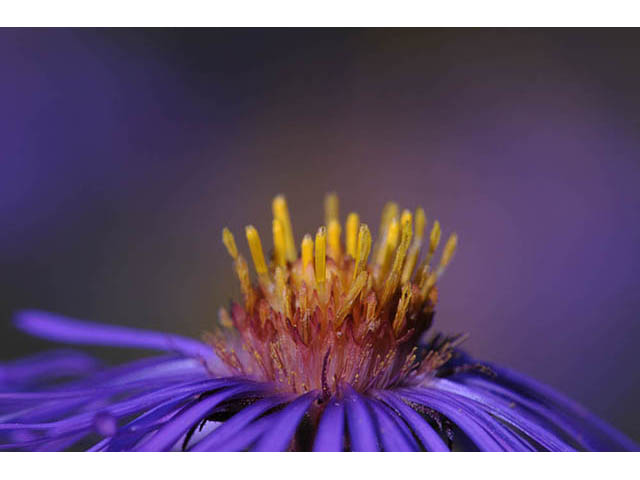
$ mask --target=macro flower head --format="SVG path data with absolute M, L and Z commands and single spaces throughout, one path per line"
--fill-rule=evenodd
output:
M 244 231 L 249 257 L 242 254 L 234 236 L 226 227 L 221 235 L 240 285 L 242 298 L 219 310 L 218 319 L 201 341 L 171 334 L 83 322 L 39 311 L 23 311 L 16 316 L 16 326 L 30 334 L 65 343 L 155 349 L 164 354 L 113 367 L 105 367 L 90 356 L 73 350 L 53 351 L 0 366 L 0 448 L 14 450 L 56 450 L 88 448 L 93 451 L 225 451 L 246 450 L 269 451 L 437 451 L 460 450 L 503 451 L 638 450 L 630 439 L 567 398 L 545 386 L 511 370 L 474 359 L 459 348 L 465 336 L 431 332 L 438 299 L 438 280 L 449 266 L 459 242 L 456 233 L 443 240 L 439 221 L 428 222 L 423 209 L 401 211 L 392 201 L 384 206 L 375 241 L 368 225 L 352 212 L 341 222 L 337 195 L 331 194 L 325 198 L 325 220 L 314 235 L 306 234 L 297 243 L 287 204 L 282 194 L 272 200 L 272 254 L 266 257 L 260 233 L 250 224 Z

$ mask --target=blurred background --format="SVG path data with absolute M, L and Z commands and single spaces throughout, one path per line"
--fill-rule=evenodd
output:
M 197 337 L 215 322 L 217 308 L 240 294 L 220 238 L 225 224 L 240 237 L 245 224 L 257 225 L 270 249 L 270 200 L 280 191 L 288 197 L 296 236 L 315 231 L 322 219 L 323 194 L 334 189 L 340 195 L 342 217 L 356 209 L 371 226 L 377 226 L 383 203 L 392 199 L 407 207 L 425 206 L 429 220 L 440 219 L 445 234 L 459 232 L 460 248 L 442 283 L 435 327 L 447 332 L 470 332 L 466 348 L 477 358 L 499 362 L 528 374 L 569 395 L 640 441 L 640 388 L 637 351 L 640 340 L 638 277 L 640 262 L 640 32 L 636 30 L 495 30 L 469 29 L 383 30 L 278 29 L 146 30 L 3 30 L 0 38 L 0 361 L 48 347 L 11 329 L 11 315 L 20 308 L 38 308 L 80 318 L 176 332 Z M 116 362 L 134 354 L 101 349 L 102 357 Z

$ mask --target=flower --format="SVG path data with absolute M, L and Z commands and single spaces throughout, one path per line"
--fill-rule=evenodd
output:
M 241 286 L 243 301 L 219 311 L 219 322 L 203 342 L 171 334 L 78 321 L 39 311 L 23 311 L 16 316 L 16 326 L 30 334 L 65 343 L 153 349 L 165 354 L 113 367 L 103 367 L 91 357 L 74 351 L 55 351 L 0 366 L 0 448 L 7 450 L 59 450 L 88 447 L 91 451 L 238 450 L 278 451 L 283 450 L 431 451 L 462 450 L 503 451 L 638 450 L 634 442 L 575 403 L 543 385 L 510 370 L 474 360 L 458 348 L 464 336 L 428 335 L 438 298 L 437 282 L 449 264 L 459 240 L 453 233 L 445 243 L 437 263 L 433 262 L 442 234 L 436 220 L 425 238 L 426 218 L 423 210 L 400 212 L 395 203 L 385 205 L 375 245 L 369 229 L 354 212 L 347 216 L 343 244 L 337 197 L 332 193 L 325 198 L 325 223 L 313 237 L 304 235 L 298 255 L 287 205 L 282 195 L 273 200 L 273 256 L 267 263 L 258 232 L 250 225 L 245 231 L 257 280 L 251 282 L 249 266 L 226 227 L 222 236 Z

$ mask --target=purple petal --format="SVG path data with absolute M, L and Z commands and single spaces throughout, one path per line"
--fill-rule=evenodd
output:
M 109 406 L 109 412 L 117 418 L 135 413 L 141 410 L 155 406 L 160 403 L 176 396 L 190 394 L 195 395 L 226 387 L 238 385 L 238 381 L 234 379 L 218 379 L 197 382 L 165 388 L 122 401 Z M 92 424 L 94 412 L 86 412 L 61 420 L 42 423 L 6 423 L 0 424 L 0 430 L 26 429 L 35 430 L 53 430 L 59 433 L 89 428 Z
M 437 398 L 445 401 L 457 407 L 458 410 L 468 415 L 472 418 L 506 451 L 532 451 L 536 449 L 525 439 L 517 435 L 511 430 L 504 426 L 502 422 L 497 420 L 484 409 L 468 398 L 453 395 L 450 393 L 430 388 L 416 390 L 421 394 Z
M 517 406 L 489 393 L 485 393 L 479 389 L 471 389 L 459 383 L 441 379 L 434 381 L 433 387 L 450 392 L 455 395 L 461 396 L 472 400 L 480 405 L 491 414 L 518 429 L 545 448 L 552 451 L 571 451 L 575 450 L 572 448 L 551 431 L 541 426 L 539 419 L 535 419 L 524 411 L 516 411 L 514 407 Z
M 335 452 L 339 452 L 343 450 L 344 436 L 344 402 L 333 398 L 328 401 L 328 403 L 322 415 L 314 442 L 313 451 Z
M 368 403 L 372 411 L 376 421 L 377 426 L 378 436 L 381 441 L 384 450 L 388 452 L 406 452 L 419 450 L 419 446 L 415 442 L 411 443 L 399 425 L 391 415 L 384 404 L 374 399 L 369 399 Z
M 130 450 L 147 434 L 151 431 L 156 430 L 176 415 L 187 401 L 193 398 L 192 394 L 177 397 L 162 403 L 141 415 L 118 430 L 114 436 L 105 440 L 105 444 L 99 447 L 111 451 L 126 451 Z
M 41 402 L 50 400 L 75 399 L 82 397 L 92 397 L 108 395 L 126 391 L 134 391 L 141 388 L 158 388 L 164 381 L 185 384 L 188 380 L 193 381 L 210 378 L 203 367 L 197 360 L 189 358 L 182 358 L 167 361 L 141 369 L 129 372 L 118 368 L 120 376 L 101 384 L 96 382 L 85 384 L 85 388 L 69 388 L 36 392 L 0 392 L 0 403 L 7 402 L 13 403 L 18 402 L 32 401 Z
M 265 432 L 271 428 L 278 420 L 278 414 L 272 414 L 261 418 L 237 432 L 235 436 L 229 437 L 227 441 L 217 445 L 213 450 L 218 451 L 230 452 L 245 451 Z
M 189 408 L 168 422 L 161 428 L 148 440 L 136 447 L 136 451 L 164 451 L 170 449 L 180 438 L 185 433 L 195 424 L 200 422 L 217 406 L 224 401 L 240 394 L 246 394 L 256 390 L 255 385 L 245 384 L 218 392 L 199 401 Z
M 89 452 L 97 452 L 104 451 L 107 447 L 111 439 L 109 438 L 105 438 L 87 450 Z
M 0 416 L 0 423 L 39 423 L 55 421 L 68 416 L 84 408 L 88 402 L 101 399 L 106 404 L 112 403 L 111 398 L 116 395 L 122 398 L 124 394 L 131 396 L 135 394 L 147 393 L 160 390 L 164 388 L 177 387 L 201 381 L 201 377 L 186 375 L 181 378 L 166 378 L 156 379 L 152 382 L 142 381 L 132 382 L 128 384 L 98 387 L 92 390 L 73 391 L 69 397 L 61 392 L 56 392 L 60 398 L 49 399 L 51 394 L 42 394 L 42 400 L 35 407 L 20 408 L 24 401 L 15 400 L 11 401 L 5 399 L 9 404 L 9 413 Z
M 347 392 L 345 398 L 347 421 L 349 432 L 351 451 L 379 451 L 377 436 L 374 423 L 365 401 L 362 397 L 351 388 L 347 386 Z
M 276 419 L 272 422 L 268 431 L 263 434 L 255 447 L 255 451 L 282 451 L 286 449 L 295 433 L 299 423 L 311 404 L 318 396 L 318 392 L 312 391 L 299 397 L 282 410 L 276 414 Z
M 79 434 L 75 433 L 73 434 L 68 434 L 55 437 L 41 437 L 34 439 L 10 443 L 0 443 L 0 450 L 9 450 L 44 451 L 60 451 L 72 445 L 84 437 L 85 433 Z
M 431 451 L 449 451 L 449 449 L 440 436 L 425 420 L 422 416 L 406 404 L 394 393 L 381 391 L 376 393 L 388 404 L 397 411 L 400 416 L 405 420 L 422 443 L 426 450 Z
M 37 310 L 26 310 L 18 313 L 15 319 L 16 327 L 32 335 L 56 341 L 75 344 L 129 347 L 178 352 L 184 355 L 197 357 L 209 360 L 216 359 L 212 348 L 201 342 L 177 335 L 126 327 L 107 325 L 77 320 Z
M 543 405 L 547 406 L 553 411 L 561 411 L 574 427 L 586 433 L 583 437 L 592 450 L 605 451 L 617 451 L 621 450 L 638 451 L 640 447 L 628 437 L 588 411 L 587 409 L 547 386 L 523 375 L 499 366 L 488 364 L 490 368 L 496 372 L 497 376 L 494 381 L 533 399 Z
M 34 382 L 45 380 L 49 381 L 62 377 L 83 374 L 93 371 L 99 366 L 99 362 L 88 354 L 71 350 L 53 350 L 24 358 L 16 361 L 0 364 L 0 389 L 5 388 L 28 385 Z
M 227 442 L 237 435 L 248 425 L 262 414 L 286 400 L 282 397 L 270 397 L 261 400 L 243 409 L 216 429 L 190 449 L 192 451 L 214 451 L 220 449 Z
M 463 430 L 468 437 L 483 451 L 503 451 L 504 447 L 478 423 L 477 417 L 469 414 L 465 409 L 461 408 L 459 402 L 454 402 L 445 397 L 427 393 L 424 389 L 399 389 L 398 394 L 405 398 L 416 403 L 424 405 L 441 413 L 447 417 Z

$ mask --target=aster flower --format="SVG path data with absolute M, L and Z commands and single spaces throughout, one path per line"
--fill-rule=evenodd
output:
M 434 263 L 441 238 L 441 226 L 436 220 L 425 237 L 427 221 L 423 210 L 400 212 L 395 203 L 385 205 L 375 245 L 368 227 L 354 212 L 347 216 L 343 243 L 336 195 L 326 196 L 325 223 L 314 236 L 304 235 L 298 252 L 285 199 L 280 195 L 273 200 L 273 254 L 267 263 L 257 230 L 249 225 L 245 232 L 255 272 L 255 280 L 229 229 L 224 229 L 222 237 L 239 280 L 243 299 L 219 311 L 219 321 L 202 341 L 164 333 L 78 321 L 39 311 L 23 311 L 16 316 L 17 328 L 36 336 L 64 343 L 152 349 L 164 354 L 113 367 L 105 367 L 86 354 L 61 349 L 0 366 L 0 448 L 7 450 L 57 450 L 85 448 L 94 451 L 233 451 L 237 450 L 396 451 L 431 451 L 464 450 L 503 451 L 638 450 L 631 440 L 580 406 L 549 388 L 509 369 L 474 360 L 460 349 L 462 335 L 429 334 L 438 298 L 437 282 L 449 264 L 457 245 L 457 235 L 451 234 Z

